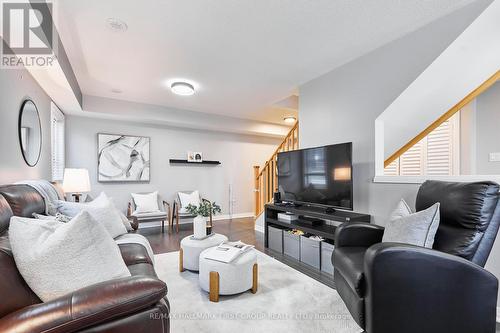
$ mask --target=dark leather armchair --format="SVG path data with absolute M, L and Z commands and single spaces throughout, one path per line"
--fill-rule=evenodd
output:
M 334 279 L 339 293 L 356 322 L 368 333 L 436 333 L 441 332 L 468 333 L 495 333 L 498 279 L 483 268 L 492 248 L 500 223 L 499 185 L 491 182 L 459 183 L 427 181 L 420 187 L 416 202 L 417 211 L 423 210 L 440 201 L 440 223 L 432 249 L 397 243 L 382 243 L 384 228 L 376 225 L 364 223 L 346 223 L 336 230 L 336 247 L 332 258 L 335 265 Z
M 165 283 L 157 278 L 151 259 L 142 245 L 132 243 L 119 245 L 122 256 L 132 276 L 108 281 L 77 290 L 72 293 L 44 303 L 34 294 L 17 269 L 10 247 L 8 231 L 11 215 L 31 217 L 33 213 L 43 214 L 45 210 L 43 198 L 33 189 L 26 185 L 7 185 L 0 188 L 0 333 L 22 333 L 43 332 L 65 333 L 74 332 L 154 332 L 169 333 L 169 304 L 166 297 L 167 287 Z

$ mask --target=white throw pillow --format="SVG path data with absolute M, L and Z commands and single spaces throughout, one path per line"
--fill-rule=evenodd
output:
M 80 213 L 84 207 L 85 207 L 89 204 L 87 203 L 80 203 L 67 201 L 59 200 L 56 203 L 57 211 L 62 214 L 70 217 L 74 217 Z
M 113 239 L 114 238 L 127 233 L 127 230 L 123 223 L 122 219 L 117 211 L 111 203 L 106 204 L 108 205 L 100 206 L 87 206 L 84 210 L 90 213 L 91 216 L 98 222 L 103 225 Z
M 71 217 L 75 216 L 87 207 L 104 207 L 110 204 L 120 217 L 122 223 L 128 232 L 133 230 L 128 219 L 120 210 L 116 208 L 112 199 L 108 197 L 104 192 L 102 192 L 97 198 L 90 202 L 83 203 L 79 203 L 59 200 L 56 203 L 57 210 L 62 214 Z
M 438 228 L 440 217 L 439 210 L 440 204 L 438 203 L 424 210 L 411 214 L 400 217 L 392 220 L 389 220 L 385 227 L 382 242 L 394 242 L 410 244 L 430 248 L 432 248 L 434 242 L 434 238 Z M 402 208 L 399 205 L 398 208 Z
M 127 277 L 131 275 L 123 260 L 118 246 L 101 225 L 94 220 L 88 212 L 81 212 L 68 223 L 64 223 L 53 220 L 37 220 L 26 218 L 12 217 L 9 230 L 9 237 L 15 261 L 19 271 L 32 290 L 39 296 L 42 301 L 46 302 L 85 287 L 112 279 Z
M 404 199 L 401 199 L 397 206 L 390 215 L 389 220 L 393 220 L 411 215 L 412 211 L 409 206 Z
M 58 201 L 58 209 L 62 214 L 73 217 L 80 213 L 82 211 L 88 211 L 90 214 L 97 222 L 102 224 L 111 236 L 113 238 L 123 234 L 127 233 L 127 230 L 118 211 L 110 201 L 104 205 L 94 206 L 90 204 L 73 203 L 75 202 Z
M 190 204 L 194 205 L 195 206 L 199 206 L 200 204 L 200 196 L 198 191 L 197 190 L 190 193 L 184 193 L 180 192 L 178 193 L 180 201 L 181 206 L 180 213 L 187 213 L 186 207 Z
M 107 204 L 107 203 L 111 203 L 115 208 L 120 216 L 121 219 L 123 224 L 127 230 L 128 231 L 133 231 L 133 229 L 130 223 L 130 222 L 124 213 L 115 206 L 113 198 L 109 197 L 104 193 L 106 192 L 101 192 L 99 196 L 91 202 L 89 204 L 93 206 L 103 206 Z
M 159 212 L 158 201 L 158 191 L 156 191 L 151 193 L 145 194 L 131 193 L 135 204 L 135 210 L 133 214 L 153 212 Z

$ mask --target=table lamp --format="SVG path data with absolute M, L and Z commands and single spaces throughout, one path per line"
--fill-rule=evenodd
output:
M 83 192 L 90 192 L 91 189 L 90 184 L 89 174 L 87 169 L 78 169 L 66 168 L 64 172 L 63 189 L 65 193 L 72 193 L 72 195 L 75 199 L 74 202 L 80 202 L 80 198 Z

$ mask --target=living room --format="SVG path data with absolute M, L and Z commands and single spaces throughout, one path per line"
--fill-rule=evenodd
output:
M 500 44 L 500 2 L 491 0 L 437 1 L 190 1 L 2 1 L 0 91 L 2 145 L 0 171 L 0 261 L 2 301 L 0 308 L 0 332 L 251 332 L 497 332 L 498 282 L 500 275 L 500 245 L 495 241 L 499 224 L 500 142 L 495 126 L 500 116 Z

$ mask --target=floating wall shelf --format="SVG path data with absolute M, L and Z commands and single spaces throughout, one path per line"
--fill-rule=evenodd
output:
M 219 161 L 215 161 L 205 160 L 201 162 L 188 162 L 187 160 L 175 159 L 170 159 L 169 162 L 170 164 L 174 164 L 195 165 L 193 166 L 200 165 L 219 165 L 222 163 Z

